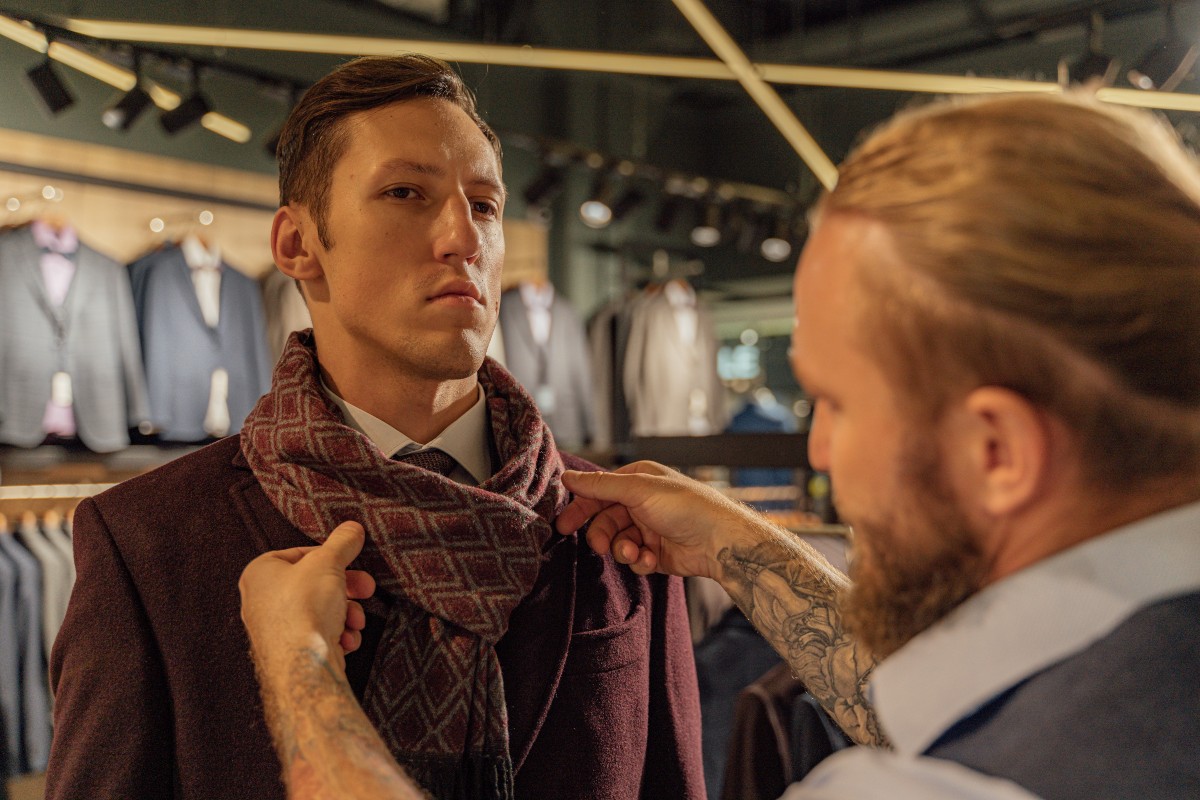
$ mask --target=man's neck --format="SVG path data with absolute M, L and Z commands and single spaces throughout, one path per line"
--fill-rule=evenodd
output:
M 478 399 L 476 374 L 464 379 L 441 381 L 398 374 L 384 370 L 357 370 L 338 363 L 327 364 L 321 359 L 321 376 L 327 387 L 343 400 L 386 423 L 418 443 L 431 442 L 470 409 Z
M 1124 491 L 1094 489 L 1061 497 L 1060 501 L 1033 509 L 1021 520 L 1013 520 L 1000 548 L 993 557 L 988 583 L 997 581 L 1037 562 L 1096 537 L 1146 518 L 1200 500 L 1200 476 L 1179 475 L 1155 481 L 1145 482 Z

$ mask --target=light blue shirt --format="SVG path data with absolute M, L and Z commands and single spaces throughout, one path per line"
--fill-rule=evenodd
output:
M 785 793 L 782 800 L 832 800 L 838 798 L 1017 800 L 1034 797 L 1014 783 L 977 773 L 957 763 L 920 755 L 948 729 L 1012 686 L 1102 639 L 1139 610 L 1161 600 L 1200 591 L 1200 506 L 1200 502 L 1158 514 L 1092 539 L 1035 564 L 985 588 L 880 664 L 871 679 L 871 698 L 880 722 L 895 749 L 855 748 L 833 755 Z

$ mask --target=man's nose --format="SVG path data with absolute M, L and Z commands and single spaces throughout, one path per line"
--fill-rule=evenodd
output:
M 443 205 L 436 222 L 435 255 L 438 260 L 450 263 L 472 265 L 479 257 L 482 246 L 482 238 L 475 221 L 469 201 L 462 196 L 448 199 Z

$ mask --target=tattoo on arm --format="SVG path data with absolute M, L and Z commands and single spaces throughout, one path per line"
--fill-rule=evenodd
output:
M 747 617 L 785 659 L 799 679 L 849 737 L 861 744 L 884 746 L 888 745 L 866 696 L 867 681 L 877 661 L 843 631 L 836 597 L 848 584 L 847 578 L 828 564 L 811 546 L 800 540 L 778 534 L 756 545 L 725 548 L 717 555 L 724 572 L 722 584 Z
M 267 719 L 282 766 L 284 782 L 293 800 L 427 800 L 427 796 L 396 762 L 359 705 L 344 677 L 338 674 L 325 656 L 316 649 L 306 648 L 291 654 L 281 670 L 267 670 L 255 659 Z

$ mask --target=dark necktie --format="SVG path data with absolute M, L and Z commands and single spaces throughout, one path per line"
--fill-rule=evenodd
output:
M 456 460 L 445 452 L 435 448 L 430 448 L 407 454 L 395 456 L 395 460 L 448 477 L 457 465 Z

